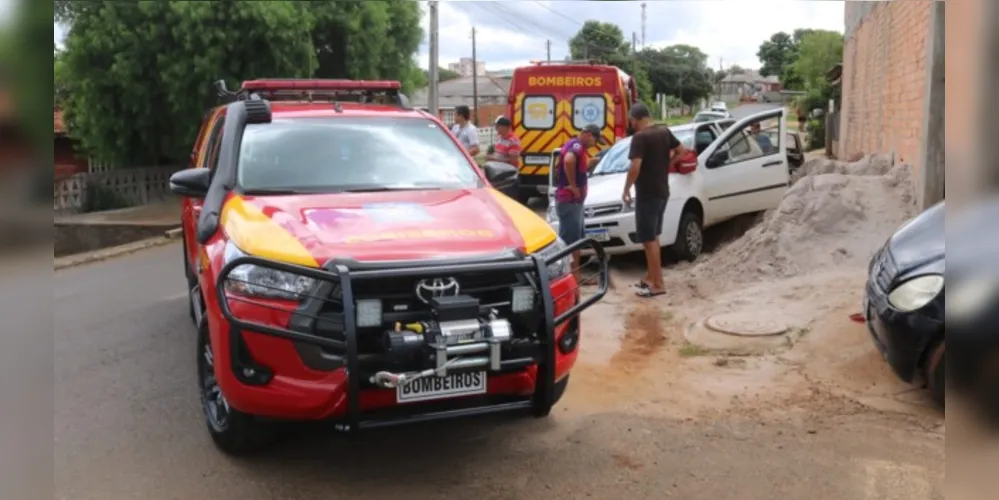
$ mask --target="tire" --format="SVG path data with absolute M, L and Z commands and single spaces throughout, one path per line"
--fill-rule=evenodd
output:
M 569 375 L 566 375 L 562 380 L 558 381 L 554 384 L 554 390 L 553 405 L 558 403 L 563 396 L 567 389 L 568 384 L 569 380 Z
M 934 402 L 943 409 L 945 406 L 946 366 L 945 346 L 944 342 L 940 341 L 934 345 L 930 351 L 924 370 L 924 375 L 930 395 Z
M 215 446 L 224 453 L 235 456 L 242 456 L 254 453 L 273 443 L 277 437 L 276 428 L 229 406 L 225 401 L 214 375 L 214 361 L 211 353 L 208 329 L 205 324 L 199 330 L 197 348 L 198 386 L 201 405 L 209 433 Z
M 184 270 L 187 284 L 188 297 L 187 298 L 189 312 L 189 316 L 193 324 L 198 327 L 194 302 L 192 301 L 191 294 L 195 287 L 199 284 L 198 282 L 197 275 L 192 271 L 187 252 L 187 243 L 186 234 L 182 234 L 182 250 Z
M 521 189 L 517 191 L 516 200 L 525 206 L 528 206 L 530 199 L 535 195 L 530 191 L 525 189 Z
M 567 375 L 561 380 L 555 382 L 553 389 L 552 407 L 559 402 L 562 397 L 563 397 L 568 385 L 569 379 L 569 375 Z M 533 415 L 537 418 L 544 418 L 551 414 L 551 408 L 539 408 L 536 404 L 533 410 Z
M 676 240 L 669 250 L 674 257 L 679 260 L 694 261 L 700 254 L 703 249 L 704 236 L 702 222 L 700 217 L 696 212 L 689 210 L 685 210 L 680 219 L 677 232 Z

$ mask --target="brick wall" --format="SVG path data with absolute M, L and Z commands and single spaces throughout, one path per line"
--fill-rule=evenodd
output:
M 898 0 L 877 2 L 845 1 L 845 35 L 840 132 L 841 136 L 836 155 L 845 159 L 858 153 L 894 153 L 897 161 L 911 164 L 918 169 L 921 134 L 924 115 L 927 60 L 927 45 L 930 35 L 930 16 L 933 0 Z

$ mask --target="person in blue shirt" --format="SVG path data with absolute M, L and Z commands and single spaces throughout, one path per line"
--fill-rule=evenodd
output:
M 766 135 L 761 133 L 761 127 L 758 121 L 750 126 L 751 133 L 757 141 L 763 151 L 764 154 L 769 154 L 775 151 L 770 138 Z

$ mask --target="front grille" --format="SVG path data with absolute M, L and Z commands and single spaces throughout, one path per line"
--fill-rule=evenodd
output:
M 876 258 L 872 271 L 872 277 L 876 285 L 880 291 L 887 293 L 891 290 L 893 282 L 897 273 L 897 267 L 891 256 L 890 252 L 885 246 L 879 253 Z
M 357 327 L 359 350 L 360 354 L 371 354 L 381 352 L 380 337 L 387 327 L 397 321 L 404 322 L 432 319 L 431 308 L 417 296 L 416 289 L 419 282 L 426 278 L 412 277 L 391 277 L 393 278 L 356 280 L 352 283 L 355 300 L 378 299 L 382 300 L 383 322 L 379 327 Z M 490 306 L 511 321 L 516 337 L 534 332 L 539 318 L 532 314 L 521 315 L 517 317 L 510 315 L 511 287 L 531 283 L 524 274 L 505 272 L 459 273 L 453 276 L 459 283 L 459 293 L 477 298 L 482 306 Z M 341 289 L 336 284 L 330 296 L 325 298 L 319 311 L 318 334 L 338 340 L 344 340 L 343 307 Z M 446 273 L 438 278 L 448 278 Z
M 615 204 L 610 204 L 598 206 L 585 207 L 585 217 L 597 217 L 615 214 L 621 212 L 623 206 L 619 203 L 613 203 Z

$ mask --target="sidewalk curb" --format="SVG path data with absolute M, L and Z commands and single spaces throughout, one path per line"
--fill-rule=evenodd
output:
M 54 259 L 54 270 L 58 270 L 89 263 L 101 261 L 146 249 L 173 243 L 176 239 L 166 236 L 150 238 L 122 245 L 94 251 L 60 257 Z
M 181 237 L 183 228 L 182 227 L 178 227 L 165 231 L 164 237 L 168 239 L 176 239 Z

